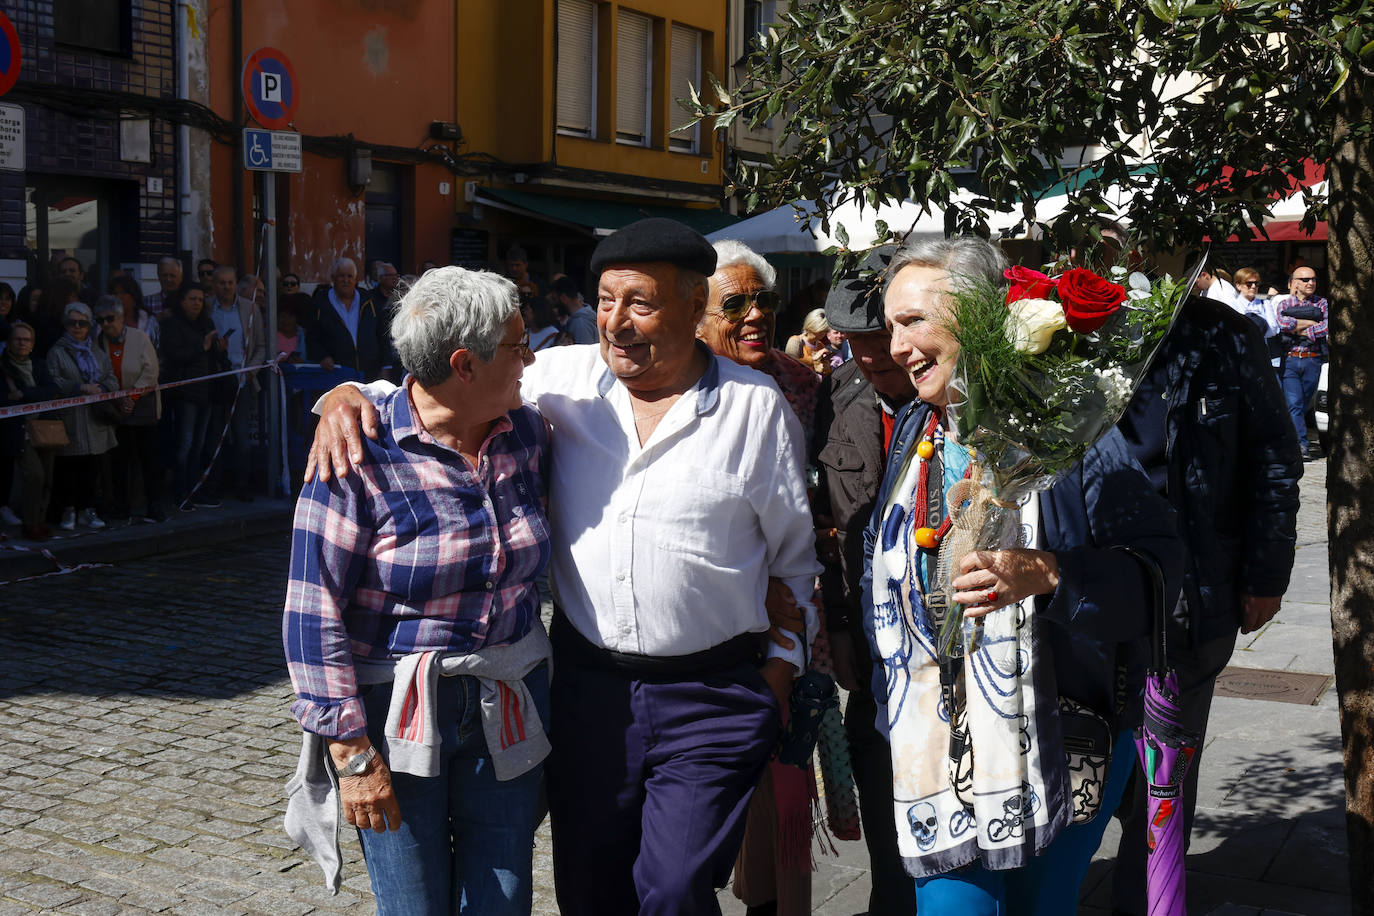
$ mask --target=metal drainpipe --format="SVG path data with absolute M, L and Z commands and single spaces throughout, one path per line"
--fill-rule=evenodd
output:
M 243 21 L 243 0 L 233 0 L 231 18 L 232 40 L 232 51 L 230 65 L 232 90 L 233 158 L 230 166 L 233 208 L 232 226 L 233 240 L 233 265 L 238 268 L 251 267 L 244 260 L 244 183 L 242 163 L 242 138 L 244 101 L 242 88 L 241 71 L 244 60 L 242 33 Z

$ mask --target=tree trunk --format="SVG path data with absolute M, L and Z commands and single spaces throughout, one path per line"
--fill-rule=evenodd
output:
M 1332 402 L 1328 491 L 1328 527 L 1333 643 L 1343 747 L 1352 910 L 1358 916 L 1374 916 L 1374 525 L 1369 522 L 1374 516 L 1374 378 L 1371 374 L 1374 338 L 1374 145 L 1367 139 L 1350 139 L 1349 130 L 1370 124 L 1374 81 L 1353 73 L 1337 98 L 1336 150 L 1327 173 L 1329 178 L 1330 349 L 1329 385 Z

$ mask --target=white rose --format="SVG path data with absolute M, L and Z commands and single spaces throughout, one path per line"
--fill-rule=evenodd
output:
M 1025 353 L 1036 354 L 1044 352 L 1049 346 L 1053 335 L 1056 331 L 1067 327 L 1065 315 L 1059 303 L 1045 299 L 1020 299 L 1008 305 L 1008 316 L 1006 322 L 1006 334 L 1017 350 Z

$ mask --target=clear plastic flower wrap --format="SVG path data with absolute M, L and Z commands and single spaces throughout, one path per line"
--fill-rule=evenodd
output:
M 1108 278 L 1077 268 L 1054 278 L 1018 267 L 1007 272 L 1012 288 L 955 281 L 950 330 L 960 343 L 959 357 L 949 384 L 949 414 L 957 441 L 973 454 L 970 476 L 951 493 L 947 503 L 957 515 L 942 545 L 934 589 L 943 591 L 949 610 L 940 626 L 937 647 L 942 657 L 954 657 L 976 648 L 979 629 L 952 600 L 959 559 L 971 550 L 994 550 L 1025 546 L 1020 509 L 1036 491 L 1047 489 L 1119 421 L 1202 265 L 1185 281 L 1166 276 L 1152 281 L 1142 273 L 1112 267 Z M 1052 302 L 1063 307 L 1064 321 L 1046 306 Z

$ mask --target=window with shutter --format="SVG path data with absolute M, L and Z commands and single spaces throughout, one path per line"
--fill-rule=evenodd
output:
M 596 96 L 596 4 L 590 0 L 558 0 L 558 83 L 556 92 L 557 128 L 559 133 L 588 137 L 595 136 Z
M 622 9 L 618 16 L 616 109 L 616 137 L 618 142 L 648 146 L 650 110 L 649 95 L 652 88 L 652 23 L 648 16 Z
M 672 101 L 669 110 L 669 127 L 678 127 L 691 119 L 691 115 L 679 104 L 678 99 L 690 99 L 692 86 L 700 93 L 701 85 L 701 59 L 702 37 L 698 30 L 674 24 L 671 31 L 670 58 L 670 80 Z M 700 125 L 672 131 L 669 138 L 669 148 L 676 151 L 696 153 L 698 149 Z

